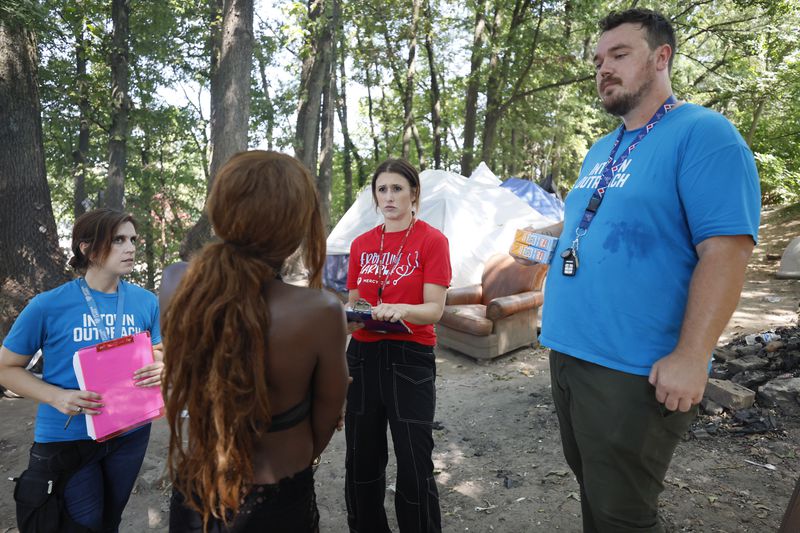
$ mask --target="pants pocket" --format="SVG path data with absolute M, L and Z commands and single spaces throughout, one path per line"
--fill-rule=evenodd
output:
M 353 379 L 348 388 L 346 411 L 351 414 L 359 415 L 363 415 L 365 410 L 365 392 L 363 360 L 359 354 L 358 342 L 351 340 L 346 353 L 349 374 Z
M 53 473 L 28 469 L 17 479 L 14 491 L 14 499 L 16 503 L 17 521 L 20 533 L 34 532 L 39 533 L 56 533 L 60 531 L 61 513 L 58 496 L 56 492 L 56 485 L 58 481 L 58 475 Z
M 398 420 L 406 422 L 425 423 L 432 423 L 435 411 L 435 368 L 431 366 L 425 366 L 402 364 L 395 363 L 393 367 L 393 380 L 395 409 Z

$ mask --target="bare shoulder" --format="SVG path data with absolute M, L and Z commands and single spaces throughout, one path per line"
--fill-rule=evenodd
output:
M 333 293 L 324 289 L 317 289 L 286 284 L 282 284 L 281 291 L 285 294 L 287 298 L 293 301 L 295 305 L 302 306 L 306 313 L 318 313 L 322 316 L 338 317 L 344 313 L 342 301 Z

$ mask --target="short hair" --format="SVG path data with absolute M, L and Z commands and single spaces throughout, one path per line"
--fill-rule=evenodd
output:
M 397 158 L 395 159 L 386 159 L 378 166 L 372 176 L 371 187 L 373 199 L 377 208 L 376 181 L 380 174 L 385 173 L 396 173 L 404 177 L 409 183 L 415 194 L 413 201 L 419 210 L 421 191 L 421 185 L 418 172 L 414 166 L 404 159 Z
M 84 213 L 78 217 L 73 227 L 71 249 L 73 256 L 69 261 L 69 265 L 76 271 L 82 274 L 93 264 L 102 264 L 109 255 L 117 229 L 125 222 L 130 222 L 136 230 L 137 223 L 131 214 L 108 208 L 100 208 Z M 83 243 L 88 243 L 88 247 L 84 253 L 79 246 Z
M 638 24 L 645 30 L 645 36 L 651 50 L 655 50 L 659 46 L 667 44 L 672 48 L 672 54 L 669 59 L 669 68 L 670 72 L 677 49 L 674 30 L 670 22 L 660 13 L 645 8 L 635 8 L 620 12 L 611 12 L 598 23 L 602 32 L 607 32 L 625 23 Z

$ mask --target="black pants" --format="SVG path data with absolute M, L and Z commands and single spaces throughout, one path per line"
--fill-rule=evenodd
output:
M 556 351 L 551 351 L 550 366 L 553 397 L 558 417 L 564 454 L 580 485 L 583 527 L 584 533 L 659 533 L 664 530 L 658 519 L 658 496 L 664 489 L 663 481 L 676 446 L 696 415 L 696 406 L 686 413 L 669 411 L 655 399 L 655 390 L 646 376 L 628 374 L 574 358 Z
M 433 447 L 432 425 L 435 409 L 435 361 L 432 347 L 408 341 L 389 340 L 365 343 L 352 339 L 347 350 L 348 367 L 353 380 L 348 392 L 345 426 L 347 448 L 346 457 L 346 499 L 350 531 L 356 533 L 389 533 L 384 504 L 386 483 L 385 470 L 388 459 L 386 428 L 391 430 L 397 463 L 395 506 L 399 528 L 402 533 L 442 531 L 438 493 L 433 473 L 432 451 Z
M 59 473 L 58 494 L 62 501 L 67 516 L 62 519 L 73 526 L 62 525 L 60 531 L 73 531 L 77 525 L 88 530 L 107 532 L 118 532 L 123 511 L 128 501 L 146 452 L 150 433 L 150 424 L 131 432 L 103 442 L 87 440 L 41 443 L 34 443 L 31 448 L 28 471 L 42 473 Z
M 207 533 L 240 533 L 269 531 L 271 533 L 318 533 L 319 517 L 315 495 L 313 473 L 310 467 L 289 478 L 281 479 L 277 484 L 268 484 L 254 485 L 245 497 L 237 514 L 229 523 L 227 527 L 221 520 L 212 518 L 209 522 Z M 169 529 L 170 533 L 199 533 L 203 531 L 202 515 L 184 505 L 185 499 L 180 492 L 173 490 L 170 505 L 170 516 Z

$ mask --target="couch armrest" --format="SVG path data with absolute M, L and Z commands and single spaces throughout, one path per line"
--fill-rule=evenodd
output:
M 529 291 L 512 295 L 495 298 L 489 302 L 486 312 L 487 318 L 494 321 L 524 310 L 535 308 L 541 306 L 543 302 L 543 291 Z
M 480 304 L 482 297 L 482 286 L 478 284 L 450 289 L 446 292 L 446 300 L 445 305 L 457 305 Z

